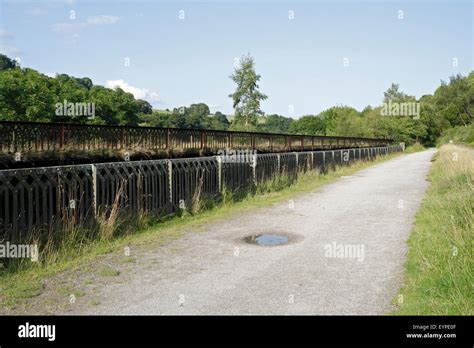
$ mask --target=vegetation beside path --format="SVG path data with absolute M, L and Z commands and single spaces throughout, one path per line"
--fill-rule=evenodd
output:
M 474 150 L 461 146 L 449 144 L 442 146 L 434 159 L 434 163 L 429 174 L 430 187 L 418 213 L 408 242 L 409 248 L 406 264 L 406 272 L 404 286 L 394 301 L 398 308 L 393 313 L 401 315 L 474 315 L 474 217 L 473 213 L 474 201 Z

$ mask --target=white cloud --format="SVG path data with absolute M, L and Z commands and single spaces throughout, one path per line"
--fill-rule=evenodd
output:
M 96 16 L 88 17 L 84 22 L 74 23 L 59 23 L 52 25 L 52 30 L 57 32 L 61 32 L 69 30 L 76 30 L 90 26 L 101 25 L 107 25 L 114 24 L 119 21 L 120 17 L 108 15 L 100 15 Z
M 136 99 L 141 99 L 146 100 L 150 102 L 156 102 L 161 101 L 157 92 L 151 91 L 145 88 L 140 88 L 132 86 L 120 78 L 119 80 L 108 80 L 106 84 L 107 87 L 115 89 L 117 87 L 119 87 L 126 92 L 133 94 Z

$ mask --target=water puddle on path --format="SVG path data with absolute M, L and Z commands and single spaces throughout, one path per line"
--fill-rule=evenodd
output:
M 253 235 L 245 237 L 244 240 L 246 243 L 259 245 L 262 246 L 271 246 L 284 244 L 288 242 L 288 237 L 284 235 L 278 234 L 259 234 L 257 235 Z

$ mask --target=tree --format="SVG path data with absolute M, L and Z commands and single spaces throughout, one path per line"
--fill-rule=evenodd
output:
M 294 121 L 293 121 L 289 127 L 289 133 L 293 134 L 314 135 L 325 135 L 325 124 L 324 120 L 320 117 L 312 115 L 305 115 Z
M 218 130 L 228 130 L 230 125 L 230 123 L 226 115 L 218 111 L 212 116 L 211 116 L 207 128 Z
M 18 67 L 15 61 L 3 55 L 0 55 L 0 108 L 0 119 L 7 120 L 50 121 L 121 125 L 138 125 L 140 115 L 152 113 L 152 107 L 148 102 L 141 100 L 136 100 L 133 95 L 118 88 L 114 90 L 100 86 L 94 86 L 90 78 L 77 78 L 64 74 L 60 74 L 52 78 L 32 69 Z M 95 114 L 93 118 L 86 115 L 64 113 L 57 115 L 56 104 L 66 103 L 86 105 L 94 106 Z
M 236 83 L 237 87 L 235 92 L 229 95 L 233 100 L 234 116 L 231 129 L 249 131 L 256 130 L 259 117 L 264 115 L 260 108 L 260 102 L 267 99 L 267 96 L 259 91 L 258 81 L 260 80 L 261 76 L 256 73 L 254 58 L 249 55 L 241 57 L 238 67 L 235 68 L 231 79 Z
M 392 83 L 391 85 L 384 94 L 384 103 L 388 103 L 389 101 L 398 103 L 414 101 L 416 100 L 414 96 L 410 96 L 399 90 L 399 85 L 397 84 Z
M 186 128 L 197 129 L 201 129 L 205 128 L 206 123 L 208 115 L 210 114 L 210 110 L 208 106 L 204 103 L 200 103 L 196 104 L 192 104 L 187 108 L 185 110 Z
M 166 110 L 154 110 L 149 114 L 145 114 L 141 115 L 141 121 L 140 125 L 144 126 L 159 127 L 173 127 L 172 120 L 172 113 Z
M 0 70 L 3 70 L 12 69 L 18 66 L 18 62 L 17 61 L 6 56 L 7 55 L 0 54 Z
M 265 116 L 264 123 L 258 124 L 258 130 L 262 132 L 279 133 L 288 133 L 290 127 L 294 119 L 275 114 Z

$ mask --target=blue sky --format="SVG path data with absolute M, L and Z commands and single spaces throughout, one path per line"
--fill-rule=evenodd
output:
M 364 106 L 380 104 L 384 92 L 392 82 L 399 83 L 402 90 L 418 97 L 433 92 L 440 82 L 457 73 L 466 74 L 473 68 L 473 2 L 460 0 L 438 1 L 223 1 L 85 1 L 75 0 L 33 1 L 14 1 L 2 0 L 0 4 L 0 52 L 21 60 L 22 65 L 48 74 L 63 73 L 78 77 L 90 77 L 95 84 L 110 86 L 118 85 L 162 109 L 199 102 L 206 102 L 213 111 L 219 110 L 228 114 L 233 113 L 229 95 L 235 87 L 230 79 L 236 57 L 249 53 L 255 57 L 257 72 L 261 74 L 260 88 L 269 97 L 261 106 L 267 114 L 276 113 L 296 118 L 305 114 L 316 114 L 333 105 L 349 105 L 361 110 Z

